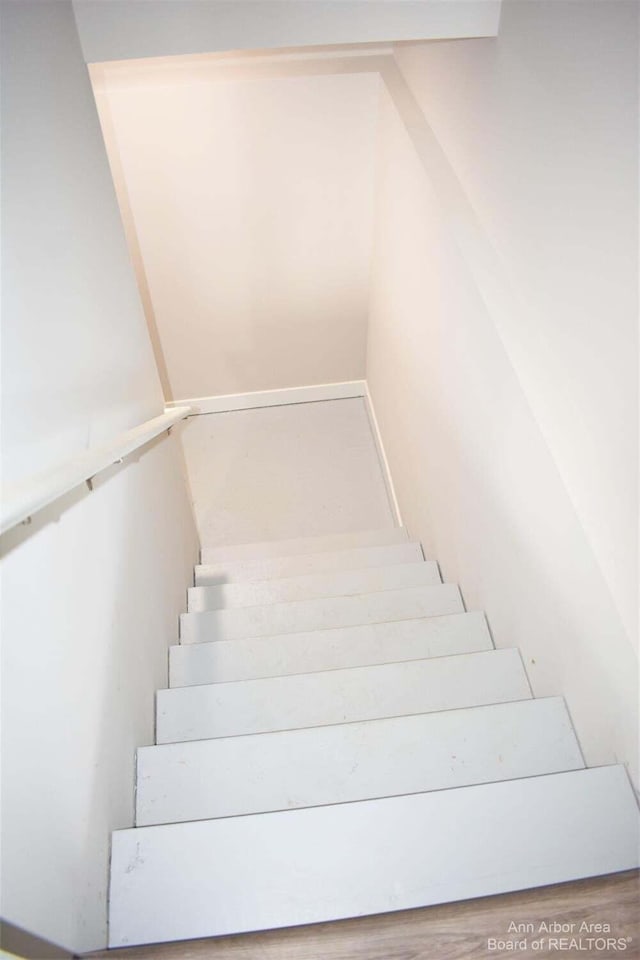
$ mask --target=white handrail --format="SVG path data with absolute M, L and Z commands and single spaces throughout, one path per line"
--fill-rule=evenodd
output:
M 0 510 L 0 534 L 29 519 L 37 512 L 78 486 L 86 482 L 90 485 L 93 478 L 109 467 L 120 462 L 127 456 L 153 439 L 190 414 L 192 409 L 188 406 L 180 406 L 172 409 L 136 427 L 121 433 L 108 443 L 96 448 L 91 448 L 53 468 L 17 484 L 3 492 Z

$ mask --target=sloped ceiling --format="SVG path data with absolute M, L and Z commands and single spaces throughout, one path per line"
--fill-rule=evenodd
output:
M 277 48 L 329 44 L 464 38 L 497 36 L 502 0 L 354 0 L 206 0 L 74 0 L 74 9 L 85 60 L 89 63 L 113 60 L 238 50 Z

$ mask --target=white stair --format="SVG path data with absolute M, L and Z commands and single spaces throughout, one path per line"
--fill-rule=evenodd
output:
M 156 733 L 158 743 L 249 734 L 451 709 L 527 698 L 532 696 L 518 650 L 493 650 L 487 652 L 254 680 L 158 690 Z
M 258 605 L 250 607 L 226 609 L 183 614 L 180 619 L 181 642 L 186 643 L 265 636 L 344 627 L 362 624 L 419 618 L 465 611 L 458 587 L 452 584 L 439 584 L 430 586 L 393 590 L 350 596 Z
M 203 937 L 304 924 L 467 899 L 637 867 L 637 806 L 623 767 L 613 766 L 396 797 L 270 813 L 124 830 L 113 834 L 110 947 Z
M 332 552 L 351 549 L 404 543 L 408 541 L 407 531 L 402 527 L 391 527 L 381 530 L 369 531 L 276 541 L 268 541 L 210 548 L 202 548 L 201 553 L 201 564 L 243 560 L 253 561 L 273 557 L 289 557 L 326 552 Z
M 349 596 L 437 584 L 441 583 L 437 563 L 421 561 L 367 569 L 305 575 L 286 578 L 192 587 L 188 591 L 188 612 L 197 612 L 235 607 L 255 606 L 275 603 L 343 596 Z
M 623 767 L 586 768 L 562 698 L 533 699 L 521 658 L 515 649 L 494 649 L 483 614 L 465 612 L 457 586 L 440 583 L 437 565 L 425 561 L 402 527 L 377 531 L 204 550 L 187 612 L 181 618 L 181 643 L 170 650 L 170 688 L 157 693 L 156 745 L 137 750 L 136 828 L 114 832 L 111 867 L 110 947 L 213 936 L 337 919 L 483 896 L 638 867 L 638 808 Z
M 252 580 L 263 580 L 299 576 L 316 573 L 336 572 L 354 569 L 361 569 L 403 563 L 419 562 L 424 559 L 422 549 L 419 543 L 406 541 L 396 544 L 368 547 L 358 547 L 331 552 L 327 551 L 318 553 L 266 558 L 255 560 L 229 560 L 195 566 L 195 585 L 201 586 Z
M 288 809 L 443 789 L 484 782 L 534 776 L 584 767 L 580 750 L 562 698 L 529 700 L 439 712 L 240 737 L 203 740 L 139 748 L 137 762 L 136 822 L 138 826 Z
M 476 611 L 443 616 L 289 634 L 262 638 L 175 645 L 170 648 L 169 675 L 171 687 L 305 673 L 490 650 L 493 646 L 484 616 Z

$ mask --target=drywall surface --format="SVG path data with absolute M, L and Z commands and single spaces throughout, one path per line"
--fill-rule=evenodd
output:
M 328 2 L 323 0 L 164 0 L 75 0 L 74 6 L 86 62 L 246 49 L 271 48 L 326 44 L 340 44 L 451 37 L 496 36 L 500 15 L 500 0 L 413 0 L 401 3 L 375 0 Z
M 166 648 L 177 637 L 177 622 L 197 545 L 179 441 L 160 438 L 123 464 L 95 480 L 93 492 L 79 488 L 2 538 L 2 886 L 0 912 L 7 922 L 80 953 L 106 945 L 108 861 L 111 829 L 133 824 L 134 746 L 153 741 L 154 690 L 166 681 Z M 7 3 L 2 8 L 3 208 L 3 478 L 14 483 L 162 412 L 162 394 L 126 248 L 86 68 L 81 55 L 71 3 Z
M 86 68 L 81 57 L 72 10 L 68 3 L 3 4 L 2 108 L 3 118 L 2 166 L 3 180 L 2 227 L 2 413 L 3 479 L 6 484 L 16 482 L 162 412 L 162 394 L 127 249 Z
M 198 62 L 175 65 L 103 68 L 98 75 L 98 101 L 131 245 L 136 249 L 141 289 L 149 290 L 145 302 L 150 327 L 157 330 L 167 400 L 361 379 L 364 373 L 373 205 L 373 165 L 379 77 L 374 73 L 230 80 L 220 79 L 214 62 L 208 69 Z
M 19 528 L 2 538 L 2 916 L 16 925 L 80 953 L 106 945 L 110 830 L 133 825 L 135 747 L 154 743 L 154 690 L 167 685 L 167 647 L 178 638 L 178 614 L 185 609 L 185 589 L 198 552 L 178 438 L 172 436 L 147 447 L 137 462 L 125 464 L 111 476 L 96 480 L 93 492 L 78 492 L 42 512 L 29 528 Z
M 572 2 L 507 0 L 498 40 L 437 44 L 398 50 L 397 59 L 480 222 L 519 294 L 522 315 L 504 319 L 500 333 L 631 640 L 638 645 L 638 473 L 638 220 L 638 4 L 627 0 Z
M 195 511 L 202 546 L 211 546 L 388 528 L 395 526 L 363 398 L 288 405 L 197 416 L 187 420 L 182 436 Z
M 437 136 L 403 103 L 402 76 L 391 84 L 412 136 L 386 93 L 383 104 L 367 377 L 405 525 L 441 563 L 444 578 L 460 582 L 468 609 L 486 608 L 497 646 L 520 646 L 536 695 L 565 694 L 588 764 L 625 760 L 637 782 L 637 660 L 632 640 L 631 591 L 635 561 L 636 504 L 631 489 L 636 475 L 633 260 L 635 189 L 629 175 L 634 155 L 634 122 L 629 113 L 633 26 L 627 5 L 608 4 L 604 21 L 599 5 L 507 4 L 499 40 L 436 45 L 398 51 L 400 62 Z M 584 161 L 589 169 L 586 183 L 579 165 Z

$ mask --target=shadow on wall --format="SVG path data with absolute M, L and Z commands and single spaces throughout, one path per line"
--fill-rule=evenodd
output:
M 611 593 L 500 335 L 489 312 L 404 127 L 388 103 L 389 136 L 381 170 L 379 215 L 368 351 L 368 380 L 404 520 L 412 535 L 422 540 L 428 555 L 440 561 L 445 579 L 460 582 L 469 607 L 487 611 L 496 645 L 520 647 L 536 695 L 565 695 L 589 764 L 626 761 L 637 784 L 637 660 Z
M 165 402 L 175 399 L 171 390 L 166 360 L 160 338 L 146 270 L 134 222 L 129 193 L 116 140 L 112 116 L 108 98 L 105 92 L 103 72 L 100 63 L 88 67 L 103 137 L 106 145 L 111 146 L 106 152 L 120 210 L 123 228 L 131 260 L 156 364 Z

